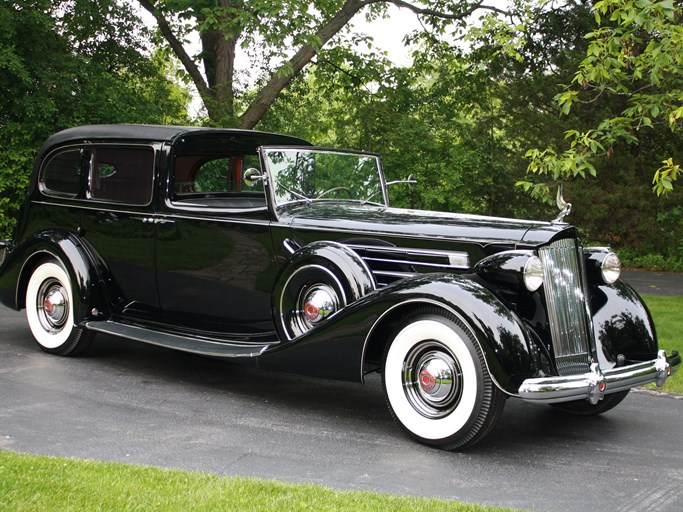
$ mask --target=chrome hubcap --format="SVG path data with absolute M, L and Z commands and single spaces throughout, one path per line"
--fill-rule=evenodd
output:
M 427 418 L 440 418 L 450 413 L 458 404 L 462 395 L 462 371 L 456 359 L 446 347 L 437 341 L 425 341 L 415 346 L 407 355 L 404 363 L 403 380 L 403 385 L 406 396 L 414 409 Z
M 40 323 L 45 331 L 52 333 L 56 333 L 62 330 L 67 320 L 69 309 L 68 294 L 61 282 L 55 279 L 47 279 L 40 287 L 36 299 L 36 306 Z
M 339 309 L 339 299 L 333 288 L 325 284 L 319 283 L 311 286 L 302 290 L 297 301 L 297 307 L 294 316 L 299 327 L 303 332 L 307 331 L 322 322 L 328 317 Z

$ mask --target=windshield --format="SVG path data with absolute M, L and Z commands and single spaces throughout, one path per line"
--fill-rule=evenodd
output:
M 291 202 L 321 200 L 347 200 L 385 204 L 381 176 L 380 163 L 377 155 L 331 150 L 288 148 L 262 148 L 263 159 L 271 181 L 276 203 L 280 205 Z

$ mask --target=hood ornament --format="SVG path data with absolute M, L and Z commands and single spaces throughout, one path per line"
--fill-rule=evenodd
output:
M 559 215 L 551 222 L 554 224 L 559 223 L 563 223 L 563 219 L 571 212 L 572 204 L 565 201 L 563 197 L 563 184 L 559 183 L 556 198 L 556 204 L 560 211 Z

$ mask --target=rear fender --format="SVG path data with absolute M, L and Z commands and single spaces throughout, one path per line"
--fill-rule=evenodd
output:
M 0 291 L 1 299 L 4 304 L 17 310 L 25 308 L 25 294 L 29 279 L 37 266 L 49 259 L 56 259 L 62 264 L 70 278 L 74 291 L 74 321 L 78 323 L 93 318 L 92 309 L 96 307 L 99 311 L 108 312 L 106 295 L 97 265 L 92 260 L 80 240 L 74 234 L 53 230 L 45 231 L 25 240 L 7 254 L 0 280 Z

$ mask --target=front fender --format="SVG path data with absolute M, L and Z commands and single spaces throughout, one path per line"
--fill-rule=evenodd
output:
M 384 333 L 388 332 L 388 324 L 400 322 L 408 310 L 426 305 L 439 307 L 460 317 L 470 330 L 482 349 L 489 373 L 500 389 L 513 395 L 523 380 L 535 373 L 534 359 L 530 352 L 529 335 L 519 318 L 483 286 L 464 276 L 431 274 L 402 280 L 368 294 L 330 317 L 325 323 L 288 343 L 277 346 L 264 353 L 259 359 L 260 366 L 273 369 L 287 369 L 314 376 L 362 382 L 367 353 L 377 352 L 378 346 L 387 343 Z
M 611 285 L 600 285 L 591 290 L 591 308 L 593 312 L 593 328 L 595 337 L 598 360 L 602 369 L 610 369 L 617 366 L 620 354 L 626 359 L 619 364 L 653 359 L 657 355 L 658 346 L 655 328 L 648 308 L 634 289 L 621 279 Z
M 25 293 L 27 285 L 34 268 L 47 258 L 54 258 L 61 262 L 70 278 L 74 291 L 74 322 L 79 323 L 91 317 L 90 311 L 93 306 L 106 307 L 107 303 L 97 266 L 92 261 L 80 240 L 73 234 L 56 230 L 49 230 L 37 234 L 21 242 L 6 255 L 0 275 L 0 302 L 11 308 L 19 310 L 25 307 Z

